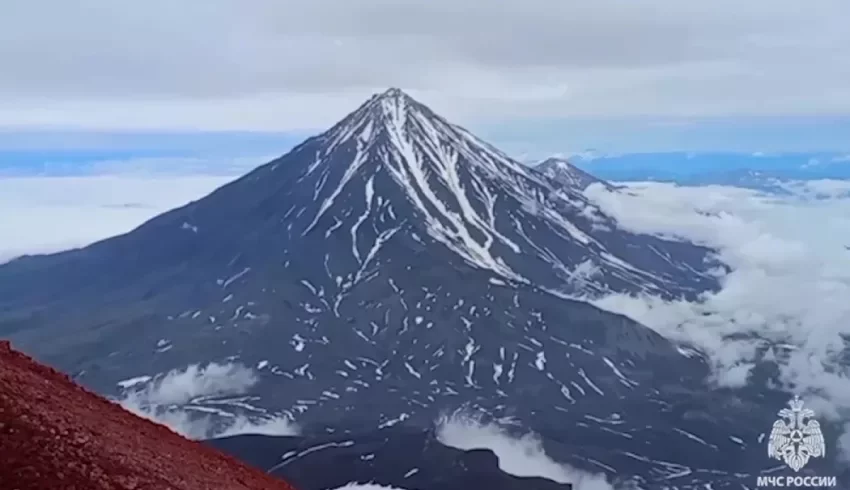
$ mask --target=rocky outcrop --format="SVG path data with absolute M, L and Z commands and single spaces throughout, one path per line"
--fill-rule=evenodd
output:
M 65 375 L 13 350 L 8 341 L 0 341 L 0 489 L 23 490 L 295 490 L 291 486 L 203 444 L 187 440 L 163 426 L 136 416 L 121 407 L 77 385 Z

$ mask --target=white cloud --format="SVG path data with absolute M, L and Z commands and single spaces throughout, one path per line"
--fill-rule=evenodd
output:
M 771 196 L 748 190 L 716 186 L 692 188 L 650 183 L 632 185 L 629 193 L 613 193 L 595 185 L 586 193 L 625 228 L 641 232 L 680 236 L 718 249 L 720 258 L 732 268 L 718 293 L 708 294 L 697 304 L 680 301 L 664 302 L 656 298 L 611 295 L 594 301 L 600 307 L 628 315 L 668 337 L 695 344 L 710 356 L 714 364 L 717 383 L 738 387 L 745 383 L 760 350 L 770 345 L 778 359 L 784 388 L 804 394 L 826 416 L 836 417 L 850 408 L 850 380 L 847 364 L 843 362 L 844 337 L 850 334 L 850 203 L 850 197 L 811 199 L 809 188 L 834 190 L 839 184 L 813 184 L 797 186 L 801 193 L 790 197 Z
M 782 187 L 796 194 L 810 198 L 821 199 L 825 199 L 846 198 L 850 197 L 850 180 L 827 180 L 797 181 L 786 182 L 778 184 Z
M 250 434 L 272 436 L 293 436 L 299 434 L 299 430 L 296 424 L 290 419 L 282 417 L 251 418 L 240 416 L 210 437 L 219 438 Z
M 72 177 L 0 178 L 0 248 L 0 263 L 24 253 L 45 253 L 85 245 L 101 239 L 127 232 L 154 216 L 203 196 L 233 178 L 231 177 L 205 176 L 178 177 L 99 176 L 95 177 Z
M 560 483 L 573 483 L 575 490 L 613 490 L 613 486 L 607 481 L 604 475 L 594 475 L 555 461 L 546 454 L 541 441 L 535 434 L 529 433 L 519 438 L 513 437 L 496 424 L 483 422 L 472 414 L 453 414 L 437 421 L 437 438 L 444 445 L 462 450 L 489 449 L 497 456 L 500 468 L 503 472 L 520 477 L 541 477 Z
M 843 461 L 850 461 L 850 423 L 844 425 L 844 430 L 838 441 L 838 448 L 840 452 Z
M 300 2 L 217 0 L 152 0 L 126 5 L 104 0 L 67 3 L 54 0 L 5 0 L 0 8 L 0 30 L 7 40 L 0 45 L 0 125 L 65 126 L 97 128 L 134 128 L 282 129 L 325 126 L 374 90 L 393 85 L 416 90 L 448 116 L 464 121 L 489 117 L 675 115 L 783 114 L 842 113 L 850 109 L 845 58 L 850 39 L 844 20 L 850 16 L 850 4 L 844 0 L 822 0 L 812 9 L 791 0 L 684 2 L 673 0 L 566 2 L 532 0 L 494 4 L 464 0 L 415 2 L 320 0 Z
M 185 404 L 201 396 L 219 396 L 227 394 L 241 395 L 257 383 L 257 378 L 253 370 L 239 364 L 222 364 L 212 363 L 205 366 L 194 364 L 182 370 L 171 371 L 164 376 L 146 384 L 143 389 L 133 391 L 128 394 L 128 399 L 144 400 L 145 403 L 156 405 L 178 405 Z
M 125 393 L 118 401 L 124 408 L 140 416 L 161 424 L 190 439 L 206 439 L 248 434 L 256 434 L 282 436 L 298 434 L 297 426 L 288 418 L 271 416 L 250 418 L 240 413 L 224 419 L 210 415 L 200 415 L 181 407 L 200 397 L 236 395 L 243 394 L 258 382 L 255 371 L 240 364 L 229 363 L 225 364 L 211 363 L 204 366 L 191 365 L 182 370 L 173 370 Z

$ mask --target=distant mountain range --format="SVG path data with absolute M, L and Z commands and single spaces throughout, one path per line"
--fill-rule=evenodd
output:
M 850 179 L 850 154 L 833 152 L 788 153 L 767 154 L 763 153 L 705 152 L 696 153 L 684 152 L 636 153 L 631 154 L 611 155 L 593 151 L 563 157 L 576 166 L 600 178 L 612 181 L 664 181 L 690 185 L 706 185 L 710 184 L 754 186 L 759 187 L 770 181 L 791 181 L 832 179 L 843 180 Z
M 329 461 L 346 454 L 369 458 L 364 444 L 376 444 L 387 464 L 406 465 L 418 455 L 451 458 L 445 451 L 430 451 L 428 431 L 444 414 L 472 412 L 486 421 L 515 421 L 514 429 L 536 431 L 552 458 L 626 486 L 629 481 L 645 490 L 728 489 L 777 465 L 766 456 L 763 439 L 787 395 L 768 389 L 720 390 L 709 387 L 710 362 L 690 346 L 676 343 L 627 318 L 601 310 L 578 298 L 614 292 L 692 299 L 718 287 L 718 264 L 712 251 L 689 243 L 626 231 L 584 196 L 585 183 L 598 179 L 557 162 L 532 170 L 397 89 L 392 89 L 371 98 L 331 128 L 203 198 L 154 218 L 127 234 L 59 254 L 22 257 L 0 267 L 0 335 L 101 392 L 118 397 L 130 378 L 151 384 L 169 370 L 197 363 L 232 361 L 255 367 L 260 381 L 240 398 L 197 397 L 188 403 L 221 416 L 278 414 L 296 421 L 305 439 L 280 443 L 279 451 L 319 451 Z M 404 458 L 402 446 L 378 444 L 387 427 L 396 427 L 416 442 Z M 293 480 L 315 461 L 312 456 L 288 463 L 282 473 Z M 438 487 L 433 473 L 417 476 L 421 490 Z M 405 479 L 387 468 L 387 484 L 405 486 Z M 350 465 L 351 477 L 363 474 L 363 465 Z M 257 451 L 243 447 L 246 459 Z

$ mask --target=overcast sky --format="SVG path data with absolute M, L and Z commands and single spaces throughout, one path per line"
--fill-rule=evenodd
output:
M 350 110 L 372 92 L 398 85 L 444 114 L 463 123 L 553 117 L 633 117 L 850 114 L 850 0 L 717 0 L 696 2 L 676 0 L 514 0 L 308 0 L 147 0 L 139 3 L 108 0 L 3 0 L 0 4 L 0 126 L 51 126 L 97 129 L 207 129 L 286 130 L 325 126 Z

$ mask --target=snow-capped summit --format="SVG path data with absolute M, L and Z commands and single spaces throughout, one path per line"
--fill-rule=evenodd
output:
M 116 394 L 121 384 L 156 382 L 156 374 L 195 363 L 236 361 L 256 368 L 258 381 L 238 397 L 188 397 L 180 402 L 208 413 L 280 413 L 295 420 L 306 432 L 335 433 L 398 425 L 429 426 L 439 414 L 471 409 L 494 419 L 513 420 L 562 442 L 552 449 L 559 460 L 621 478 L 632 475 L 674 488 L 675 480 L 749 471 L 765 458 L 725 437 L 731 423 L 739 440 L 757 438 L 757 425 L 773 415 L 724 393 L 707 390 L 703 382 L 710 368 L 703 359 L 637 323 L 568 297 L 610 291 L 692 297 L 717 285 L 709 250 L 689 244 L 628 232 L 599 210 L 577 187 L 565 186 L 525 166 L 400 91 L 391 90 L 373 97 L 323 134 L 311 137 L 283 156 L 196 201 L 156 217 L 131 232 L 80 249 L 47 256 L 25 257 L 0 266 L 0 330 L 23 348 L 103 392 Z
M 557 157 L 550 157 L 538 163 L 533 168 L 550 178 L 566 186 L 569 186 L 583 190 L 593 184 L 600 184 L 609 190 L 615 189 L 611 184 L 584 171 L 579 168 L 566 159 Z
M 283 204 L 298 215 L 289 217 L 288 232 L 306 235 L 311 233 L 338 234 L 337 229 L 348 230 L 352 241 L 349 256 L 363 268 L 373 267 L 394 235 L 394 243 L 410 241 L 422 246 L 431 240 L 467 265 L 494 273 L 500 278 L 563 292 L 640 291 L 672 295 L 693 295 L 715 284 L 706 259 L 707 251 L 694 246 L 623 232 L 581 193 L 581 189 L 560 187 L 462 128 L 452 124 L 396 88 L 372 98 L 328 131 L 301 144 L 289 154 L 244 178 L 297 183 L 290 191 L 300 199 L 287 198 Z M 641 253 L 633 248 L 640 242 L 647 251 Z M 357 234 L 375 235 L 363 241 Z M 309 203 L 306 208 L 296 209 L 297 203 Z

